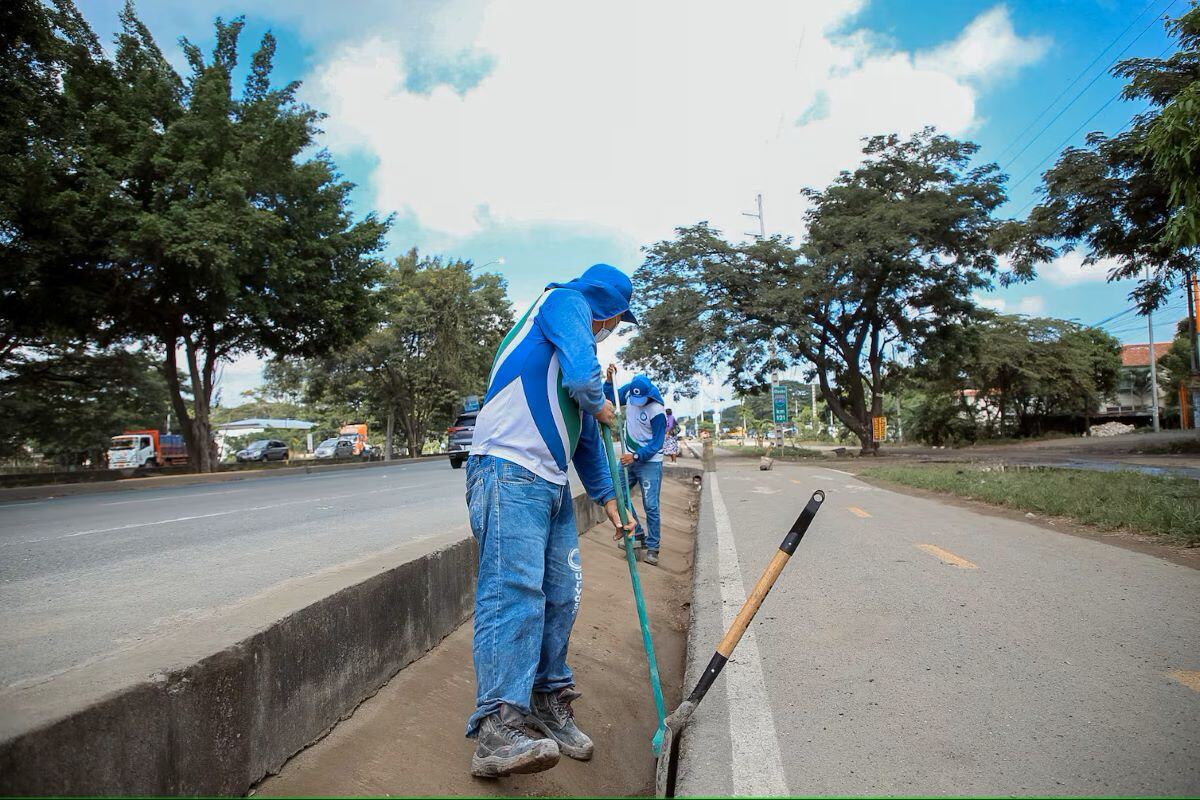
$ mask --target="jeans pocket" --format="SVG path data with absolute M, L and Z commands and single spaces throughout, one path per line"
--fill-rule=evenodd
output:
M 534 483 L 537 477 L 532 471 L 511 462 L 503 462 L 499 465 L 498 472 L 498 477 L 500 482 L 508 484 L 529 484 Z

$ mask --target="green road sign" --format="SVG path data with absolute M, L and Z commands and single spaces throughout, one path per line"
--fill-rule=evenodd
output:
M 788 419 L 787 396 L 787 386 L 777 385 L 772 387 L 773 411 L 773 421 L 778 424 L 787 423 Z

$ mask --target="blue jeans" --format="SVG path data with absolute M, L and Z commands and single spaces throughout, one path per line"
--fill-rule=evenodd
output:
M 570 634 L 578 611 L 582 588 L 582 569 L 570 486 L 553 484 L 517 464 L 492 456 L 469 456 L 466 468 L 466 495 L 472 531 L 479 545 L 479 565 L 474 620 L 473 658 L 477 685 L 476 709 L 467 725 L 467 736 L 474 737 L 480 721 L 505 703 L 528 714 L 532 692 L 547 692 L 575 685 L 572 673 L 566 662 Z
M 661 531 L 660 492 L 662 480 L 662 462 L 633 462 L 627 466 L 630 487 L 640 486 L 645 514 L 645 549 L 656 551 L 660 549 Z M 638 528 L 642 527 L 639 520 Z

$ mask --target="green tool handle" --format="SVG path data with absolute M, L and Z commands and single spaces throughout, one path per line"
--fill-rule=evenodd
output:
M 627 531 L 623 534 L 625 539 L 625 554 L 630 574 L 644 647 L 647 657 L 650 679 L 659 725 L 653 737 L 653 748 L 656 758 L 660 755 L 665 726 L 666 709 L 661 687 L 660 677 L 649 627 L 648 616 L 636 563 L 632 539 Z M 628 525 L 628 508 L 629 499 L 627 482 L 621 481 L 622 474 L 619 469 L 609 428 L 601 423 L 601 436 L 617 498 L 618 512 L 623 525 Z

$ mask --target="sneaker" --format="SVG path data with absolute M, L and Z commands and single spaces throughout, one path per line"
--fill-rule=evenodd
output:
M 560 751 L 571 758 L 583 761 L 589 760 L 592 756 L 594 748 L 592 740 L 577 727 L 574 721 L 571 702 L 582 695 L 570 688 L 564 688 L 554 692 L 533 692 L 532 713 L 525 717 L 526 723 L 556 742 Z
M 499 711 L 488 716 L 480 723 L 476 739 L 477 745 L 471 763 L 472 776 L 489 778 L 543 771 L 556 765 L 560 757 L 559 747 L 551 738 L 532 739 L 523 728 L 524 721 L 520 712 L 511 706 L 505 704 L 500 707 Z
M 643 563 L 651 565 L 657 565 L 659 560 L 659 550 L 649 550 L 643 559 Z

